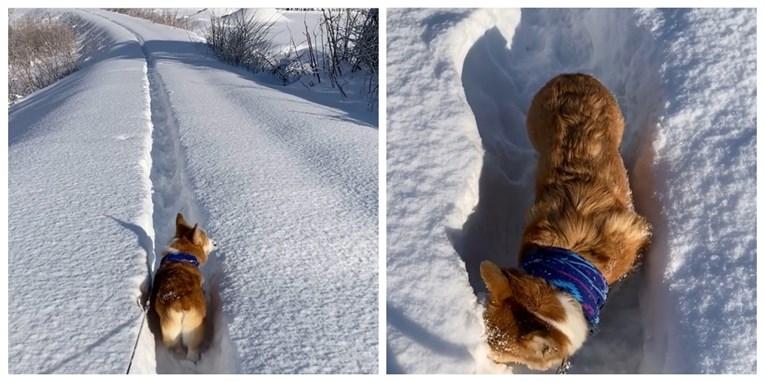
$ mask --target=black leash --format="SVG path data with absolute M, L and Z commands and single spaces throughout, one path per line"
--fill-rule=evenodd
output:
M 141 337 L 148 313 L 150 303 L 151 289 L 152 285 L 150 283 L 147 293 L 147 298 L 143 303 L 139 300 L 137 303 L 141 309 L 143 313 L 143 315 L 136 340 L 134 344 L 129 363 L 127 367 L 126 374 L 130 374 L 130 373 L 135 355 L 136 355 L 137 347 Z

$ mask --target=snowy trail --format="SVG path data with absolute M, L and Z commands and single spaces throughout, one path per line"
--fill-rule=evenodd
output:
M 505 266 L 515 266 L 525 212 L 532 202 L 535 155 L 526 136 L 525 114 L 532 96 L 549 79 L 562 72 L 588 72 L 600 78 L 616 96 L 627 122 L 622 148 L 637 207 L 655 226 L 654 244 L 644 258 L 645 266 L 613 289 L 601 318 L 601 328 L 572 360 L 572 373 L 699 372 L 753 371 L 752 344 L 732 344 L 714 328 L 735 327 L 747 332 L 754 330 L 753 226 L 714 222 L 715 230 L 702 223 L 704 211 L 717 215 L 731 199 L 738 212 L 755 200 L 748 187 L 717 180 L 736 175 L 751 183 L 753 168 L 753 96 L 732 103 L 729 87 L 697 75 L 698 86 L 688 73 L 711 72 L 701 68 L 708 66 L 728 84 L 740 84 L 743 94 L 753 89 L 753 18 L 750 11 L 531 10 L 422 10 L 392 11 L 389 16 L 388 249 L 388 368 L 390 372 L 507 372 L 512 370 L 486 361 L 481 315 L 484 292 L 477 265 L 487 258 Z M 737 282 L 725 287 L 704 280 L 710 275 L 727 278 L 730 271 L 737 275 Z M 706 190 L 705 211 L 696 207 L 701 201 L 683 196 L 690 189 Z M 714 239 L 693 247 L 695 261 L 687 255 L 695 231 Z M 725 48 L 719 36 L 744 42 L 742 55 Z M 715 241 L 727 242 L 733 253 L 724 258 L 727 271 L 702 264 L 720 262 L 727 249 Z M 728 361 L 719 357 L 729 351 L 740 355 Z M 686 268 L 673 265 L 684 262 L 695 264 Z M 668 162 L 665 155 L 672 155 L 678 165 Z M 515 365 L 512 372 L 530 372 Z M 691 155 L 695 149 L 705 152 L 704 156 Z M 670 234 L 678 238 L 668 245 Z
M 100 10 L 72 11 L 85 22 L 79 28 L 100 36 L 100 52 L 80 71 L 15 106 L 10 113 L 10 335 L 11 372 L 207 373 L 376 372 L 377 365 L 377 133 L 374 113 L 360 113 L 358 108 L 337 109 L 338 101 L 310 93 L 260 85 L 246 72 L 218 62 L 198 39 L 187 32 Z M 180 209 L 190 221 L 202 224 L 218 245 L 204 269 L 210 316 L 206 348 L 197 364 L 179 359 L 156 343 L 156 317 L 144 321 L 136 302 L 145 299 L 151 274 L 174 229 L 174 216 Z M 57 247 L 76 239 L 76 257 L 62 257 Z M 50 241 L 36 241 L 34 232 L 49 232 Z M 115 264 L 103 268 L 99 258 L 104 257 Z M 52 318 L 68 317 L 69 327 Z M 79 183 L 87 180 L 90 188 L 80 189 Z M 92 352 L 106 355 L 94 362 Z M 41 331 L 47 321 L 56 326 Z M 39 302 L 50 305 L 41 312 Z
M 153 253 L 146 259 L 151 266 L 149 276 L 159 267 L 162 253 L 174 234 L 174 226 L 166 223 L 174 221 L 177 211 L 182 211 L 189 220 L 206 227 L 206 213 L 197 202 L 185 168 L 185 155 L 179 141 L 180 131 L 162 79 L 156 69 L 156 61 L 148 50 L 142 36 L 123 24 L 112 20 L 102 14 L 95 14 L 122 28 L 134 36 L 139 43 L 146 62 L 146 77 L 148 97 L 148 111 L 153 125 L 151 154 L 152 162 L 150 177 L 153 188 L 153 224 L 155 228 L 155 245 Z M 217 257 L 212 256 L 203 270 L 208 301 L 209 319 L 206 323 L 209 336 L 205 343 L 208 356 L 194 364 L 165 349 L 160 341 L 151 340 L 158 337 L 160 332 L 158 318 L 152 311 L 148 315 L 148 319 L 141 329 L 141 336 L 137 343 L 135 359 L 130 366 L 129 373 L 143 373 L 152 372 L 176 374 L 183 373 L 238 373 L 238 357 L 232 347 L 218 291 L 222 270 Z M 147 290 L 144 299 L 148 298 Z M 152 333 L 144 333 L 148 329 Z
M 194 222 L 206 227 L 206 212 L 199 206 L 188 178 L 185 167 L 185 155 L 179 141 L 180 131 L 162 80 L 156 70 L 155 63 L 139 35 L 136 35 L 141 42 L 147 59 L 148 67 L 147 74 L 151 90 L 151 113 L 154 126 L 154 145 L 152 151 L 152 157 L 156 165 L 152 167 L 151 179 L 154 186 L 154 213 L 153 218 L 156 229 L 156 243 L 168 243 L 174 234 L 174 227 L 166 222 L 173 221 L 178 211 L 183 211 L 189 221 Z M 208 332 L 213 333 L 209 340 L 207 356 L 196 365 L 186 361 L 179 360 L 158 341 L 156 343 L 156 371 L 160 373 L 230 373 L 237 372 L 237 357 L 232 348 L 221 307 L 220 297 L 218 291 L 222 271 L 217 256 L 211 256 L 203 271 L 208 301 Z M 154 269 L 157 269 L 164 247 L 160 244 L 155 248 Z M 153 328 L 153 333 L 159 333 L 157 317 L 151 314 L 149 321 Z
M 195 197 L 185 169 L 185 155 L 179 141 L 180 132 L 167 92 L 160 76 L 157 72 L 155 60 L 147 49 L 143 37 L 123 24 L 115 22 L 135 36 L 140 45 L 146 61 L 147 69 L 146 73 L 150 97 L 150 113 L 153 126 L 153 143 L 151 154 L 153 164 L 150 176 L 154 191 L 153 196 L 153 218 L 156 244 L 153 255 L 147 261 L 153 265 L 151 274 L 158 268 L 165 246 L 161 243 L 168 243 L 174 235 L 174 227 L 166 223 L 173 221 L 178 211 L 183 211 L 189 221 L 194 222 L 206 227 L 206 214 L 198 204 Z M 217 258 L 212 256 L 203 270 L 208 301 L 209 318 L 206 324 L 210 335 L 206 342 L 206 356 L 196 364 L 186 361 L 164 348 L 160 341 L 150 342 L 139 342 L 138 353 L 146 353 L 139 355 L 135 367 L 139 371 L 151 370 L 155 365 L 156 372 L 173 374 L 186 373 L 238 373 L 238 358 L 232 346 L 218 293 L 222 270 Z M 158 318 L 152 311 L 146 326 L 157 338 L 160 332 Z M 151 360 L 151 354 L 155 354 L 156 360 Z
M 104 14 L 108 18 L 134 33 L 142 43 L 150 65 L 149 75 L 157 96 L 152 98 L 159 106 L 152 115 L 163 114 L 169 147 L 161 148 L 160 128 L 155 128 L 161 162 L 187 163 L 173 178 L 181 177 L 180 186 L 165 174 L 154 180 L 156 186 L 169 182 L 168 190 L 159 193 L 173 197 L 180 193 L 186 202 L 167 206 L 155 196 L 155 223 L 158 243 L 162 242 L 161 226 L 167 226 L 178 207 L 190 208 L 192 218 L 207 226 L 222 248 L 209 263 L 207 283 L 212 292 L 211 301 L 219 301 L 217 318 L 212 346 L 196 367 L 177 361 L 157 346 L 157 372 L 196 372 L 373 371 L 376 347 L 374 305 L 376 230 L 376 130 L 363 126 L 335 110 L 310 103 L 254 83 L 235 70 L 208 56 L 204 46 L 190 39 L 189 33 L 114 14 Z M 267 307 L 242 305 L 256 298 L 249 291 L 264 291 L 274 285 L 292 286 L 296 283 L 289 277 L 300 277 L 304 284 L 300 288 L 306 296 L 274 293 L 279 300 L 261 299 Z M 221 241 L 220 235 L 257 232 L 263 224 L 273 226 L 277 230 L 258 235 L 248 248 Z M 228 256 L 242 257 L 267 243 L 276 245 L 273 258 L 255 259 L 242 258 L 228 264 Z M 256 138 L 250 152 L 231 149 L 231 136 Z M 284 333 L 274 333 L 274 317 L 291 313 L 293 325 Z M 211 198 L 201 195 L 208 187 L 195 187 L 195 178 L 214 182 L 218 194 Z M 250 190 L 256 191 L 267 212 L 250 211 Z M 283 244 L 285 224 L 299 236 L 290 239 L 298 248 L 291 250 Z M 225 193 L 225 183 L 237 178 L 260 181 L 258 186 L 235 184 Z M 311 196 L 298 201 L 280 192 L 302 188 Z M 232 212 L 240 216 L 237 227 L 216 227 L 216 222 L 233 219 Z M 261 180 L 286 177 L 289 185 L 271 184 L 264 188 Z M 240 173 L 238 178 L 221 177 L 220 164 Z M 209 126 L 228 126 L 231 135 L 213 135 Z M 274 162 L 276 157 L 280 165 L 247 174 L 251 167 Z M 253 286 L 228 286 L 228 296 L 224 277 L 236 282 L 245 280 Z M 220 156 L 240 159 L 240 164 L 222 163 Z M 211 158 L 206 144 L 222 145 Z M 313 320 L 328 314 L 331 318 L 318 327 Z M 193 89 L 176 90 L 189 84 L 189 77 L 197 80 Z M 332 220 L 336 220 L 334 236 L 325 231 Z M 329 351 L 330 363 L 314 351 Z M 289 216 L 299 219 L 297 224 L 287 224 L 284 219 Z M 338 253 L 330 255 L 319 248 L 326 245 Z M 201 155 L 205 158 L 201 167 L 192 166 Z M 236 277 L 229 274 L 248 274 L 249 278 Z M 225 275 L 220 271 L 226 264 L 230 266 Z M 221 200 L 230 201 L 221 211 Z M 295 349 L 294 343 L 302 343 L 303 349 Z M 234 85 L 235 92 L 222 91 Z M 244 219 L 249 220 L 252 228 L 247 229 Z M 306 330 L 316 331 L 306 338 Z M 295 208 L 286 214 L 282 209 Z M 307 311 L 313 314 L 300 319 Z M 258 280 L 275 276 L 275 280 Z M 200 72 L 199 65 L 208 67 Z

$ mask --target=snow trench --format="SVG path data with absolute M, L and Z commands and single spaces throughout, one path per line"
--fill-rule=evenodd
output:
M 164 246 L 170 241 L 174 234 L 176 214 L 181 211 L 192 224 L 197 223 L 202 227 L 206 227 L 206 212 L 196 201 L 190 179 L 185 170 L 184 163 L 184 153 L 179 138 L 180 132 L 165 89 L 159 74 L 154 70 L 153 60 L 147 55 L 149 66 L 148 76 L 152 95 L 152 120 L 154 124 L 154 144 L 152 150 L 154 161 L 151 178 L 154 186 L 154 225 L 157 232 L 153 271 L 158 268 Z M 222 275 L 220 262 L 213 252 L 203 268 L 208 304 L 208 317 L 206 321 L 208 337 L 207 350 L 203 350 L 200 361 L 195 364 L 188 361 L 178 359 L 162 345 L 157 319 L 153 314 L 149 314 L 149 322 L 156 339 L 156 365 L 158 373 L 229 373 L 236 372 L 236 354 L 229 337 L 225 319 L 222 309 L 218 288 Z M 209 232 L 213 240 L 215 232 Z
M 146 261 L 150 268 L 146 285 L 150 285 L 161 259 L 162 253 L 174 235 L 176 214 L 181 211 L 190 223 L 207 227 L 207 213 L 195 198 L 191 179 L 185 168 L 185 154 L 180 139 L 181 132 L 164 84 L 156 68 L 156 62 L 146 48 L 142 36 L 119 22 L 103 17 L 133 34 L 139 43 L 146 60 L 146 78 L 148 85 L 149 111 L 152 128 L 150 161 L 151 165 L 150 178 L 153 190 L 152 197 L 153 210 L 152 219 L 154 230 L 154 251 Z M 223 312 L 219 291 L 220 280 L 223 276 L 220 260 L 213 251 L 207 262 L 202 268 L 204 286 L 207 297 L 207 314 L 205 335 L 200 360 L 195 363 L 165 348 L 161 340 L 161 334 L 157 315 L 149 308 L 146 321 L 142 326 L 128 373 L 163 373 L 176 374 L 189 373 L 206 374 L 239 372 L 238 356 L 229 335 L 226 318 Z M 142 299 L 145 307 L 151 289 L 141 287 Z M 215 233 L 207 231 L 211 238 L 215 240 Z
M 621 151 L 632 183 L 637 211 L 650 218 L 655 229 L 662 227 L 658 213 L 646 213 L 652 208 L 651 167 L 640 163 L 649 163 L 652 156 L 650 142 L 663 104 L 660 77 L 660 64 L 652 35 L 639 26 L 636 16 L 629 10 L 544 10 L 524 9 L 514 33 L 507 33 L 507 26 L 492 26 L 466 50 L 457 43 L 454 49 L 455 66 L 462 68 L 461 77 L 466 99 L 474 114 L 484 153 L 476 190 L 467 190 L 462 203 L 474 203 L 474 207 L 460 227 L 447 229 L 451 242 L 465 264 L 470 284 L 479 300 L 484 298 L 485 288 L 479 274 L 479 263 L 487 258 L 504 267 L 515 266 L 526 214 L 533 201 L 536 154 L 528 139 L 525 126 L 526 112 L 536 91 L 557 74 L 579 72 L 593 74 L 613 92 L 624 114 L 626 125 Z M 603 312 L 599 332 L 592 336 L 572 360 L 572 373 L 634 373 L 639 371 L 644 337 L 650 337 L 639 318 L 646 311 L 656 309 L 654 301 L 641 301 L 640 297 L 647 277 L 641 269 L 613 288 Z M 514 366 L 515 372 L 531 372 L 522 367 Z M 457 206 L 458 210 L 470 210 L 472 206 Z M 464 33 L 457 25 L 453 35 Z

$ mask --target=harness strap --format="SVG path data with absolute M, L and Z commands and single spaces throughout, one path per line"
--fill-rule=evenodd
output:
M 199 262 L 196 256 L 188 253 L 177 252 L 179 253 L 170 253 L 164 256 L 161 261 L 160 267 L 164 265 L 164 264 L 168 262 L 183 263 L 188 263 L 196 267 L 199 267 Z

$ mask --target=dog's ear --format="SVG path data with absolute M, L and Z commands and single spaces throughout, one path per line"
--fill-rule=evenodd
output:
M 190 228 L 183 215 L 180 211 L 176 217 L 176 226 L 175 237 L 179 238 L 183 237 L 187 237 L 190 232 Z
M 179 211 L 176 217 L 176 228 L 181 227 L 188 227 L 188 225 L 183 214 L 180 212 Z
M 512 295 L 512 292 L 509 280 L 498 266 L 492 262 L 487 260 L 483 260 L 480 265 L 480 271 L 481 277 L 485 284 L 493 301 L 497 303 L 500 303 Z
M 188 234 L 187 238 L 193 243 L 195 244 L 202 245 L 202 240 L 203 240 L 201 231 L 198 227 L 198 224 L 195 224 L 191 229 Z

